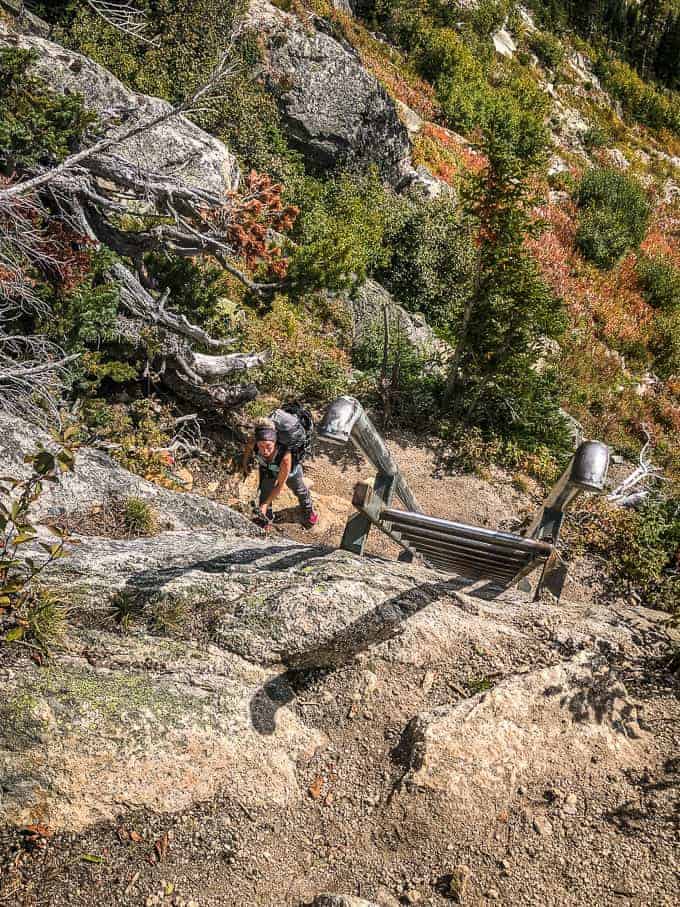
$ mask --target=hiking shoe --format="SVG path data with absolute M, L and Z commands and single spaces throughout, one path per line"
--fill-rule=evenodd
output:
M 319 519 L 318 515 L 315 511 L 311 511 L 305 514 L 304 523 L 305 528 L 311 528 L 317 524 Z

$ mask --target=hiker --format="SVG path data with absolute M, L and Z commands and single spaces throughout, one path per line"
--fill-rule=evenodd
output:
M 286 484 L 297 497 L 303 511 L 305 527 L 312 528 L 318 521 L 318 515 L 314 510 L 310 491 L 305 483 L 301 463 L 304 453 L 296 448 L 290 449 L 284 442 L 286 432 L 280 432 L 274 420 L 265 418 L 256 420 L 254 436 L 248 442 L 243 454 L 242 469 L 244 476 L 248 475 L 253 457 L 259 468 L 259 511 L 262 519 L 268 523 L 273 521 L 272 505 Z

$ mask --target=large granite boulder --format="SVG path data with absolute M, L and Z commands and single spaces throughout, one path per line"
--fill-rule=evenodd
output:
M 79 830 L 98 822 L 115 818 L 125 809 L 147 807 L 160 812 L 177 812 L 224 789 L 231 789 L 245 806 L 288 806 L 302 796 L 294 771 L 297 758 L 324 744 L 324 734 L 303 726 L 287 708 L 278 708 L 276 727 L 266 737 L 255 729 L 250 717 L 250 703 L 256 692 L 265 701 L 267 672 L 219 649 L 142 634 L 122 638 L 113 632 L 79 632 L 72 637 L 73 654 L 54 660 L 48 671 L 30 663 L 0 671 L 0 822 L 20 825 L 40 821 L 55 829 Z
M 246 22 L 257 34 L 264 51 L 264 79 L 266 87 L 272 92 L 282 113 L 291 141 L 298 146 L 313 165 L 323 168 L 352 163 L 377 166 L 383 178 L 395 186 L 411 173 L 408 132 L 399 119 L 394 102 L 376 80 L 362 65 L 355 51 L 320 29 L 323 20 L 310 20 L 304 23 L 294 15 L 285 12 L 265 0 L 251 0 Z
M 36 35 L 19 34 L 0 20 L 0 48 L 18 47 L 33 51 L 37 57 L 33 70 L 57 92 L 82 94 L 86 108 L 96 111 L 105 129 L 123 121 L 127 124 L 149 120 L 168 110 L 171 106 L 164 100 L 131 91 L 110 72 L 89 58 Z M 235 158 L 222 142 L 205 132 L 185 117 L 177 116 L 128 140 L 116 148 L 116 153 L 133 164 L 152 171 L 172 173 L 174 180 L 220 194 L 225 194 L 238 186 L 239 169 Z

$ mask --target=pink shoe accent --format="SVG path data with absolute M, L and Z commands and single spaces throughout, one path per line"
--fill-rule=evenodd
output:
M 310 528 L 316 525 L 319 521 L 319 517 L 317 513 L 312 510 L 306 517 L 305 521 L 305 525 Z

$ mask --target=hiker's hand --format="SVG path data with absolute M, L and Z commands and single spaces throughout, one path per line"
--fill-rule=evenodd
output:
M 268 505 L 264 504 L 260 504 L 262 505 L 259 505 L 258 509 L 262 516 L 266 518 L 267 513 Z

